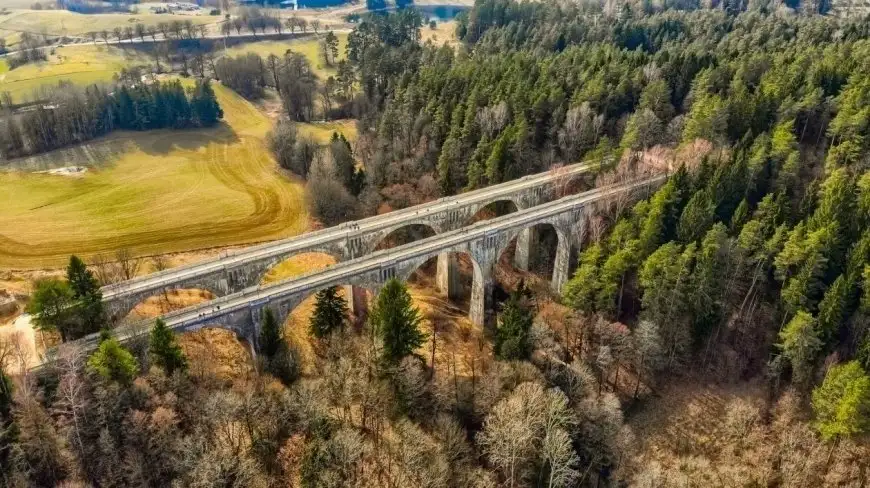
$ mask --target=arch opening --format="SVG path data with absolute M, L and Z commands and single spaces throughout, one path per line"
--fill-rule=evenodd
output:
M 521 231 L 519 235 L 511 240 L 507 247 L 499 254 L 497 280 L 505 289 L 514 289 L 521 278 L 528 284 L 537 283 L 549 283 L 553 277 L 556 265 L 556 258 L 560 237 L 554 226 L 548 222 L 531 226 Z
M 456 356 L 474 357 L 480 354 L 482 345 L 487 344 L 482 327 L 475 323 L 475 313 L 481 313 L 489 300 L 483 295 L 487 294 L 482 269 L 468 252 L 446 252 L 427 260 L 415 269 L 407 279 L 408 290 L 416 307 L 420 310 L 422 321 L 421 328 L 427 335 L 427 343 L 423 346 L 427 362 L 438 370 L 447 370 L 456 365 L 452 363 Z
M 471 225 L 478 222 L 504 216 L 519 211 L 516 203 L 511 200 L 498 200 L 488 204 L 481 208 L 471 216 L 465 224 L 466 225 Z
M 273 283 L 284 280 L 313 271 L 324 269 L 337 263 L 338 261 L 335 256 L 324 252 L 306 252 L 293 255 L 270 267 L 263 275 L 259 284 L 264 285 Z
M 254 362 L 251 352 L 251 344 L 236 331 L 218 326 L 207 326 L 196 330 L 182 333 L 178 335 L 179 344 L 188 360 L 189 371 L 192 375 L 202 377 L 212 377 L 222 381 L 232 381 L 247 378 L 255 373 Z
M 184 288 L 182 289 L 168 289 L 148 297 L 134 305 L 124 316 L 122 322 L 132 322 L 149 319 L 156 318 L 164 314 L 189 307 L 215 299 L 218 296 L 210 290 L 197 288 Z
M 408 285 L 420 296 L 427 295 L 438 296 L 442 302 L 445 297 L 449 302 L 450 306 L 467 314 L 469 310 L 471 295 L 476 277 L 480 275 L 478 267 L 468 252 L 446 252 L 428 259 L 414 270 L 409 276 L 407 280 Z
M 390 249 L 431 237 L 436 235 L 435 231 L 431 226 L 424 224 L 410 224 L 394 230 L 389 233 L 379 241 L 374 250 L 375 251 Z

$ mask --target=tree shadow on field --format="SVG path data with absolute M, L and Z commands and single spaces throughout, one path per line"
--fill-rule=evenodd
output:
M 214 127 L 206 128 L 180 129 L 166 129 L 151 133 L 151 137 L 137 138 L 135 142 L 138 148 L 146 154 L 154 156 L 165 156 L 176 150 L 194 151 L 206 147 L 210 144 L 216 142 L 227 144 L 233 144 L 241 141 L 236 132 L 224 121 L 222 121 Z

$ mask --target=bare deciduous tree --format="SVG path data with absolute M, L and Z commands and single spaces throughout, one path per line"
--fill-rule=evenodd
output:
M 125 247 L 117 250 L 115 255 L 120 276 L 125 280 L 129 280 L 136 276 L 141 266 L 142 261 L 141 258 L 135 257 L 131 249 Z
M 109 259 L 107 255 L 103 254 L 97 254 L 92 257 L 90 261 L 90 267 L 96 276 L 101 285 L 105 286 L 119 281 L 119 276 L 117 264 Z

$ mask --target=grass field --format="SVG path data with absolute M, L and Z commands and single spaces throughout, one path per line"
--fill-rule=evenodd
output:
M 277 56 L 283 56 L 287 49 L 303 54 L 310 62 L 313 70 L 317 76 L 323 79 L 336 72 L 335 68 L 326 66 L 321 56 L 318 39 L 310 38 L 280 41 L 264 41 L 248 43 L 232 47 L 223 52 L 227 55 L 234 56 L 251 52 L 256 53 L 263 57 L 273 54 Z M 343 59 L 346 53 L 347 33 L 337 33 L 339 44 L 339 59 Z
M 448 21 L 444 22 L 438 22 L 435 29 L 431 29 L 428 25 L 423 25 L 420 30 L 421 36 L 421 41 L 424 43 L 431 40 L 434 45 L 440 46 L 446 42 L 449 46 L 455 46 L 458 41 L 455 32 L 457 23 L 454 21 Z
M 44 33 L 51 36 L 60 36 L 83 37 L 86 33 L 106 30 L 110 32 L 116 27 L 122 28 L 140 23 L 147 25 L 155 25 L 161 22 L 170 22 L 174 20 L 190 20 L 196 24 L 210 24 L 222 21 L 222 17 L 217 16 L 172 15 L 143 13 L 137 14 L 112 13 L 106 14 L 81 14 L 63 10 L 15 10 L 4 16 L 0 16 L 0 30 L 8 33 L 21 32 L 28 32 L 39 35 Z M 17 41 L 12 34 L 8 34 L 7 41 L 10 45 Z
M 254 242 L 298 234 L 307 228 L 309 220 L 304 204 L 302 183 L 288 181 L 279 173 L 262 140 L 270 127 L 269 119 L 249 103 L 222 86 L 216 84 L 215 89 L 225 114 L 225 123 L 217 128 L 182 131 L 161 130 L 142 133 L 119 133 L 75 148 L 30 158 L 19 164 L 32 167 L 94 163 L 93 169 L 81 177 L 15 172 L 0 173 L 0 267 L 22 269 L 62 266 L 71 253 L 87 255 L 129 246 L 138 254 L 152 254 Z
M 8 91 L 16 102 L 38 99 L 35 95 L 40 89 L 56 87 L 60 81 L 67 81 L 79 85 L 85 85 L 111 81 L 113 77 L 121 68 L 138 64 L 148 65 L 150 61 L 147 55 L 135 50 L 97 44 L 83 44 L 56 48 L 46 62 L 29 63 L 9 71 L 5 61 L 0 61 L 0 92 Z

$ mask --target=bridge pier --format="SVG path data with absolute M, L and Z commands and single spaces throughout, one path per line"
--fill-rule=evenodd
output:
M 560 293 L 563 285 L 568 279 L 570 272 L 570 254 L 571 246 L 569 240 L 559 235 L 551 282 L 551 287 L 554 292 Z
M 518 269 L 524 271 L 529 271 L 531 266 L 532 260 L 537 247 L 538 233 L 536 227 L 532 226 L 521 231 L 517 237 L 514 258 L 514 266 Z
M 492 302 L 493 282 L 487 278 L 473 283 L 470 304 L 469 317 L 472 324 L 485 329 L 487 316 L 487 310 L 491 308 Z
M 360 321 L 364 321 L 368 315 L 368 295 L 366 289 L 353 285 L 345 285 L 344 289 L 345 293 L 345 297 L 348 307 L 350 318 L 354 318 Z
M 437 260 L 436 283 L 439 291 L 450 299 L 455 299 L 459 294 L 459 280 L 458 263 L 455 255 L 447 252 L 439 254 Z

